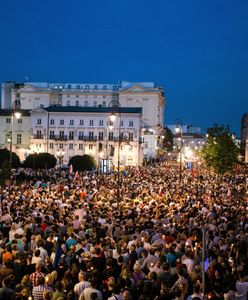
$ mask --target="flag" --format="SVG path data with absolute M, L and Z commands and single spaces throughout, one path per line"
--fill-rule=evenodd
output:
M 69 164 L 68 172 L 69 170 L 69 174 L 73 173 L 73 168 L 72 164 L 70 166 Z
M 204 266 L 204 272 L 206 272 L 208 270 L 209 266 L 209 261 L 208 257 L 205 261 Z
M 91 173 L 91 177 L 94 177 L 94 166 L 92 166 Z
M 76 180 L 79 176 L 79 174 L 77 170 L 74 177 L 74 181 L 76 181 Z

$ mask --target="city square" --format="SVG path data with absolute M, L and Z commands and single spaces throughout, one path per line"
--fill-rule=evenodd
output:
M 128 0 L 118 3 L 111 0 L 97 3 L 88 1 L 30 2 L 1 3 L 0 21 L 4 45 L 0 49 L 2 59 L 0 71 L 1 88 L 0 119 L 0 300 L 206 300 L 248 300 L 248 137 L 247 78 L 248 22 L 245 12 L 248 6 L 245 0 L 236 3 L 222 0 L 206 3 L 158 0 L 156 4 L 149 1 Z

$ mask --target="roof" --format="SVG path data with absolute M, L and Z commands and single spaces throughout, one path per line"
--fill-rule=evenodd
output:
M 182 133 L 182 137 L 183 137 L 187 138 L 186 137 L 199 139 L 203 139 L 205 138 L 204 136 L 197 133 Z M 179 133 L 177 133 L 173 136 L 176 138 L 180 138 L 181 136 L 181 134 Z
M 30 110 L 18 110 L 4 109 L 0 109 L 0 116 L 11 116 L 11 114 L 14 114 L 16 112 L 20 112 L 22 116 L 30 116 Z
M 48 112 L 71 112 L 86 113 L 109 113 L 113 112 L 128 113 L 135 113 L 139 114 L 142 113 L 142 108 L 140 107 L 88 107 L 70 106 L 50 106 L 42 109 L 46 110 Z

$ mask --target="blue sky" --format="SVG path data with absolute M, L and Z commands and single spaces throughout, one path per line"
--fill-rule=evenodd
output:
M 0 81 L 13 80 L 21 83 L 27 75 L 32 81 L 113 83 L 119 80 L 142 81 L 152 81 L 165 88 L 166 102 L 165 123 L 174 123 L 175 119 L 182 119 L 183 123 L 199 126 L 204 130 L 216 123 L 225 125 L 229 124 L 232 130 L 239 134 L 241 115 L 248 110 L 248 20 L 247 16 L 248 0 L 156 0 L 152 1 L 144 0 L 45 0 L 41 1 L 25 0 L 1 1 L 0 12 L 0 31 L 1 35 L 0 52 Z

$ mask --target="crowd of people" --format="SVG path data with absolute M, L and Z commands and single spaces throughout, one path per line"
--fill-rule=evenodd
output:
M 90 173 L 70 174 L 66 171 L 58 172 L 54 170 L 36 172 L 31 170 L 27 175 L 28 179 L 20 184 L 10 184 L 0 188 L 1 207 L 0 212 L 0 255 L 1 259 L 0 278 L 0 299 L 44 300 L 48 299 L 59 300 L 63 299 L 82 300 L 122 300 L 202 299 L 206 296 L 210 299 L 231 299 L 247 300 L 248 284 L 248 206 L 245 182 L 246 175 L 244 170 L 220 178 L 203 169 L 196 177 L 184 169 L 182 181 L 180 179 L 178 167 L 168 165 L 163 162 L 156 165 L 129 169 L 121 174 L 120 198 L 118 192 L 116 174 L 94 174 Z

